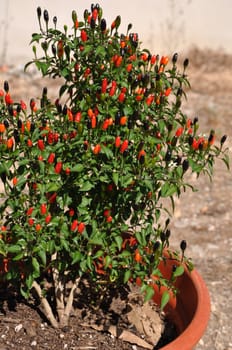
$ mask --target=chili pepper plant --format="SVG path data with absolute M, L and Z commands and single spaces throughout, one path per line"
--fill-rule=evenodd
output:
M 34 59 L 25 66 L 33 65 L 45 76 L 62 78 L 59 95 L 55 101 L 51 101 L 46 86 L 41 92 L 41 97 L 28 96 L 28 105 L 23 101 L 15 102 L 7 80 L 0 91 L 0 174 L 3 187 L 0 208 L 1 221 L 0 244 L 0 281 L 18 286 L 23 296 L 28 298 L 32 292 L 37 294 L 43 306 L 46 317 L 54 327 L 67 326 L 74 297 L 78 298 L 78 285 L 85 277 L 101 296 L 111 287 L 137 283 L 147 300 L 152 298 L 155 292 L 154 284 L 176 293 L 174 282 L 184 271 L 184 265 L 191 269 L 193 264 L 185 256 L 186 241 L 180 242 L 180 251 L 171 254 L 182 263 L 179 267 L 174 266 L 171 279 L 165 279 L 159 269 L 160 262 L 166 259 L 164 252 L 168 250 L 170 235 L 169 223 L 172 215 L 165 199 L 170 199 L 173 209 L 176 198 L 191 185 L 188 174 L 206 173 L 211 177 L 216 157 L 228 164 L 228 158 L 224 144 L 226 136 L 216 141 L 216 131 L 210 130 L 206 136 L 199 133 L 199 121 L 188 116 L 182 110 L 182 101 L 190 85 L 186 72 L 189 60 L 179 64 L 177 52 L 171 58 L 154 54 L 142 47 L 137 34 L 133 32 L 131 23 L 123 35 L 120 31 L 120 15 L 108 26 L 101 7 L 97 4 L 85 11 L 82 20 L 76 11 L 72 11 L 72 29 L 64 26 L 62 30 L 57 28 L 57 17 L 50 21 L 48 11 L 37 8 L 40 32 L 32 35 Z M 170 294 L 167 290 L 162 297 L 162 308 L 167 302 Z

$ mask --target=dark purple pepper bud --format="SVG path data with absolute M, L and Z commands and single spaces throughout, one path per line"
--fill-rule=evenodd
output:
M 222 146 L 225 142 L 227 138 L 227 135 L 223 135 L 220 141 L 220 143 Z
M 170 149 L 168 149 L 165 156 L 165 160 L 166 162 L 170 162 L 171 161 L 172 153 Z
M 186 58 L 183 63 L 184 69 L 185 70 L 189 64 L 189 60 L 190 59 Z
M 65 104 L 62 111 L 63 115 L 67 115 L 67 105 Z
M 7 128 L 9 127 L 9 123 L 7 119 L 6 118 L 3 122 L 3 123 L 6 129 Z
M 186 159 L 185 159 L 182 164 L 183 173 L 184 172 L 186 172 L 188 170 L 189 166 L 189 161 Z
M 44 15 L 44 20 L 47 24 L 49 20 L 49 15 L 47 10 L 44 10 L 43 17 Z
M 118 111 L 115 116 L 115 125 L 119 125 L 120 123 L 121 113 Z
M 95 4 L 92 3 L 91 6 L 91 11 L 92 13 L 95 7 Z
M 33 122 L 32 121 L 30 129 L 31 133 L 33 133 L 35 129 L 35 123 Z
M 145 156 L 143 155 L 141 155 L 139 159 L 139 162 L 142 166 L 144 164 L 145 160 Z
M 193 123 L 194 125 L 198 123 L 198 117 L 195 117 L 193 121 Z
M 57 21 L 57 17 L 55 16 L 53 18 L 53 22 L 56 29 Z
M 16 110 L 18 114 L 21 112 L 22 108 L 20 104 L 18 104 Z
M 55 44 L 51 44 L 53 45 L 51 46 L 53 55 L 56 56 L 56 48 Z
M 15 115 L 14 114 L 13 106 L 11 105 L 9 105 L 8 108 L 8 112 L 10 115 L 11 116 Z
M 95 23 L 96 25 L 94 18 L 92 18 L 91 17 L 90 24 L 91 29 L 95 29 Z
M 106 26 L 106 20 L 105 19 L 101 19 L 100 26 L 102 32 L 104 32 L 106 29 L 107 24 Z
M 20 140 L 19 133 L 17 129 L 14 129 L 13 134 L 15 142 L 18 143 Z
M 88 20 L 89 12 L 86 8 L 84 11 L 84 20 L 87 21 Z
M 183 253 L 185 252 L 183 251 L 185 251 L 187 247 L 187 243 L 186 240 L 182 240 L 180 244 L 180 248 Z
M 167 228 L 165 235 L 166 233 L 166 239 L 168 240 L 169 239 L 171 235 L 171 231 L 168 229 Z
M 175 53 L 172 58 L 172 63 L 175 65 L 177 63 L 178 57 L 178 53 Z
M 8 81 L 4 81 L 4 89 L 7 94 L 9 91 L 9 86 Z
M 174 273 L 176 271 L 177 267 L 178 266 L 174 265 L 172 267 L 172 272 Z
M 160 234 L 160 238 L 162 243 L 164 243 L 166 239 L 166 235 L 165 232 L 162 231 Z
M 18 119 L 17 124 L 18 129 L 21 129 L 22 127 L 22 120 L 20 119 Z
M 156 241 L 153 246 L 153 250 L 154 252 L 159 249 L 160 245 L 160 242 L 158 241 Z
M 42 10 L 41 12 L 41 7 L 37 7 L 37 15 L 39 20 L 41 18 Z

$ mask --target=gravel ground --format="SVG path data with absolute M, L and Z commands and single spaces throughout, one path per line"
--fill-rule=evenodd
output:
M 232 336 L 230 322 L 230 317 L 232 313 L 232 276 L 231 272 L 232 262 L 231 252 L 232 248 L 232 235 L 231 231 L 232 223 L 232 181 L 231 170 L 227 172 L 225 167 L 221 162 L 217 162 L 214 177 L 213 183 L 203 176 L 196 182 L 199 191 L 193 194 L 190 190 L 184 194 L 181 201 L 177 201 L 176 210 L 173 223 L 172 232 L 173 237 L 172 244 L 176 247 L 181 239 L 186 239 L 188 243 L 188 256 L 192 257 L 196 267 L 200 272 L 205 280 L 210 292 L 211 300 L 211 318 L 206 332 L 195 350 L 232 350 Z M 228 135 L 227 145 L 230 149 L 230 159 L 232 152 L 232 75 L 231 69 L 232 63 L 232 56 L 221 53 L 194 49 L 189 53 L 190 61 L 189 76 L 192 88 L 188 93 L 188 99 L 185 110 L 189 117 L 198 116 L 202 127 L 202 132 L 215 127 L 218 132 L 218 140 L 224 134 Z M 54 81 L 47 83 L 36 77 L 33 72 L 23 77 L 21 67 L 13 68 L 0 73 L 0 84 L 2 85 L 4 80 L 8 79 L 14 100 L 21 99 L 28 101 L 28 96 L 37 98 L 44 85 L 48 86 L 49 94 L 56 95 L 57 88 Z

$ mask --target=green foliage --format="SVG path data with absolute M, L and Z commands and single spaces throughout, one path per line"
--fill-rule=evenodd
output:
M 143 282 L 146 301 L 153 296 L 154 291 L 150 283 L 150 275 L 158 269 L 164 251 L 169 245 L 168 223 L 163 224 L 163 210 L 169 212 L 163 203 L 164 198 L 170 198 L 173 206 L 175 197 L 192 184 L 186 183 L 185 175 L 192 171 L 198 175 L 203 172 L 212 174 L 215 157 L 221 157 L 227 165 L 227 158 L 223 145 L 214 146 L 215 133 L 211 131 L 208 136 L 198 135 L 197 121 L 189 118 L 181 111 L 181 101 L 185 96 L 184 90 L 189 84 L 185 71 L 188 63 L 186 59 L 180 72 L 176 65 L 177 55 L 169 62 L 168 57 L 155 55 L 140 47 L 137 33 L 130 32 L 119 34 L 119 16 L 108 29 L 102 15 L 102 9 L 98 7 L 80 22 L 73 11 L 73 26 L 69 32 L 66 26 L 63 32 L 55 27 L 49 27 L 47 21 L 44 30 L 40 21 L 40 33 L 32 36 L 34 59 L 25 66 L 34 64 L 43 76 L 62 77 L 64 82 L 60 87 L 60 95 L 54 103 L 50 101 L 44 87 L 40 101 L 31 99 L 29 108 L 22 102 L 12 102 L 8 84 L 4 83 L 4 90 L 0 90 L 0 176 L 4 190 L 0 206 L 0 212 L 2 225 L 0 235 L 0 278 L 19 283 L 23 296 L 28 296 L 34 280 L 40 283 L 45 279 L 49 279 L 55 270 L 69 282 L 87 273 L 95 284 L 127 283 L 139 277 Z M 160 276 L 159 283 L 170 288 L 177 277 L 183 273 L 183 267 L 178 267 L 170 281 Z M 162 307 L 168 302 L 168 292 L 162 297 Z M 42 57 L 37 56 L 42 49 Z

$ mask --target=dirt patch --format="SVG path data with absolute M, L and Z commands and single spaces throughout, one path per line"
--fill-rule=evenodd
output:
M 208 328 L 204 336 L 197 345 L 196 350 L 232 350 L 231 320 L 232 308 L 232 276 L 231 272 L 232 260 L 231 254 L 232 248 L 232 237 L 231 233 L 232 221 L 232 178 L 231 171 L 227 172 L 221 162 L 217 162 L 216 165 L 213 184 L 204 175 L 197 180 L 192 178 L 198 188 L 198 192 L 194 193 L 187 191 L 183 196 L 181 201 L 177 201 L 176 211 L 172 225 L 172 246 L 177 247 L 183 238 L 189 243 L 187 253 L 193 260 L 196 267 L 203 276 L 209 289 L 211 298 L 211 316 Z M 202 128 L 202 134 L 212 128 L 217 130 L 218 141 L 223 134 L 228 135 L 227 144 L 230 149 L 230 159 L 232 152 L 232 75 L 231 70 L 232 56 L 217 52 L 193 50 L 189 53 L 190 63 L 188 73 L 192 88 L 188 93 L 188 101 L 183 107 L 190 118 L 198 116 Z M 94 329 L 78 328 L 73 318 L 71 329 L 60 331 L 49 328 L 37 312 L 30 307 L 20 302 L 16 307 L 7 311 L 7 317 L 16 321 L 0 323 L 0 349 L 62 349 L 124 349 L 140 350 L 139 346 L 121 341 L 109 333 L 99 332 Z M 28 97 L 39 97 L 44 85 L 48 87 L 49 95 L 56 97 L 58 89 L 56 82 L 43 80 L 32 71 L 25 76 L 22 72 L 22 67 L 12 68 L 6 72 L 1 72 L 1 86 L 6 78 L 8 79 L 12 92 L 12 96 L 15 100 L 22 99 L 29 103 Z M 24 324 L 29 321 L 30 328 Z

